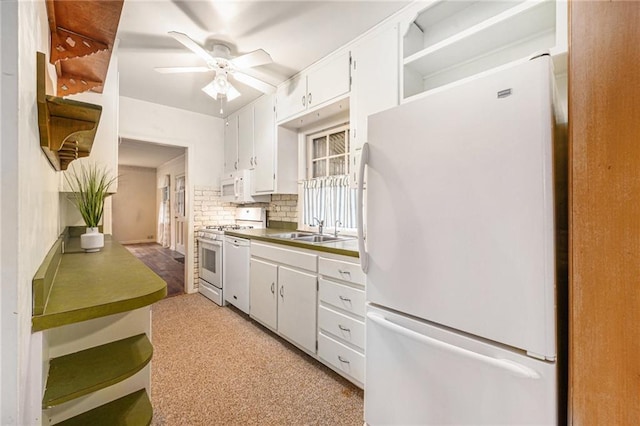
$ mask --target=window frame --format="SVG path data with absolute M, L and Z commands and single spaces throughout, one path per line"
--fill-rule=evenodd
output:
M 326 162 L 325 170 L 326 174 L 318 177 L 349 175 L 350 171 L 350 160 L 351 156 L 350 149 L 351 144 L 350 137 L 350 122 L 337 125 L 307 134 L 305 140 L 306 154 L 306 171 L 305 176 L 307 180 L 317 178 L 313 176 L 313 167 L 314 161 L 325 160 Z M 330 155 L 329 150 L 329 136 L 341 132 L 345 132 L 345 152 L 341 154 Z M 345 170 L 343 174 L 337 175 L 329 175 L 330 159 L 343 157 L 345 162 Z M 321 157 L 313 158 L 313 141 L 321 137 L 326 137 L 326 155 Z

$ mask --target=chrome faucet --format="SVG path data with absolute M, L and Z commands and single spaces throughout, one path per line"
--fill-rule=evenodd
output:
M 319 234 L 323 234 L 324 220 L 321 220 L 316 217 L 312 218 L 317 222 L 319 229 Z
M 335 223 L 334 233 L 334 237 L 338 237 L 338 226 L 342 225 L 341 221 L 340 220 L 336 220 Z

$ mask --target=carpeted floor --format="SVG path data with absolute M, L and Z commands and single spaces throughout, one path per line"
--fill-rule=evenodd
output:
M 152 387 L 151 399 L 154 407 L 153 425 L 301 425 L 305 424 L 330 425 L 363 425 L 363 391 L 250 319 L 235 308 L 219 307 L 199 294 L 190 294 L 165 299 L 153 305 L 153 334 Z

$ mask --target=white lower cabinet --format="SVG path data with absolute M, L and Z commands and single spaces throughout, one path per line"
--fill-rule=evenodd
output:
M 251 241 L 250 293 L 250 316 L 254 319 L 319 360 L 358 386 L 363 388 L 365 357 L 364 351 L 365 335 L 365 295 L 364 291 L 365 277 L 356 258 L 316 251 L 292 248 L 282 245 Z
M 251 242 L 250 298 L 250 316 L 300 348 L 311 354 L 316 355 L 317 313 L 317 255 L 303 250 L 293 250 L 276 245 Z
M 250 261 L 250 316 L 274 331 L 277 329 L 277 302 L 278 266 L 274 264 L 252 258 Z
M 358 263 L 346 258 L 334 258 L 320 257 L 319 262 L 318 335 L 318 355 L 319 359 L 359 386 L 363 388 L 365 357 L 364 349 L 365 337 L 365 294 L 364 290 L 365 276 L 362 272 Z
M 278 266 L 278 332 L 285 337 L 301 346 L 308 351 L 315 353 L 316 349 L 316 316 L 317 294 L 317 275 L 294 270 L 283 266 Z

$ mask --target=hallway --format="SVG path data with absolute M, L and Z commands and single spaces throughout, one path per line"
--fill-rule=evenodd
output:
M 129 251 L 162 278 L 167 282 L 167 297 L 184 294 L 184 280 L 185 268 L 184 263 L 185 259 L 183 255 L 175 251 L 163 247 L 156 243 L 143 243 L 139 244 L 132 244 L 124 245 Z

